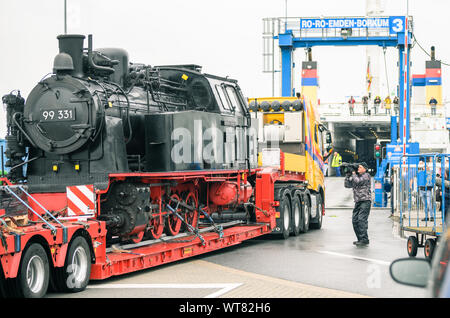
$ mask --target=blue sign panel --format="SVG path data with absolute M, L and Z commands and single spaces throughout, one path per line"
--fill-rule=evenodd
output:
M 404 32 L 405 30 L 405 17 L 403 16 L 391 16 L 393 17 L 389 17 L 389 29 L 391 34 L 395 33 Z
M 319 19 L 315 18 L 307 19 L 300 19 L 300 29 L 322 29 L 345 28 L 362 28 L 389 29 L 390 33 L 396 33 L 404 31 L 405 17 L 399 16 L 393 16 L 391 17 L 373 17 L 351 18 L 327 18 Z

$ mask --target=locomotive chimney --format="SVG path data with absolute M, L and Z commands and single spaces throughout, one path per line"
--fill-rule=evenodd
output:
M 56 37 L 59 41 L 59 47 L 60 53 L 65 53 L 70 55 L 72 59 L 73 63 L 73 70 L 70 74 L 77 77 L 83 77 L 83 44 L 85 37 L 84 35 L 69 34 L 67 35 L 60 35 Z

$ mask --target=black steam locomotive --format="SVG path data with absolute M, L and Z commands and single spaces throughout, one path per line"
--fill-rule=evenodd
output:
M 30 93 L 26 101 L 18 94 L 5 95 L 2 99 L 7 108 L 6 167 L 10 167 L 8 178 L 15 182 L 26 182 L 29 192 L 38 195 L 50 193 L 63 194 L 68 186 L 93 185 L 101 194 L 101 211 L 97 218 L 106 221 L 109 238 L 141 240 L 144 234 L 157 239 L 163 234 L 176 235 L 181 229 L 180 220 L 165 207 L 172 206 L 184 217 L 186 223 L 195 228 L 201 203 L 211 215 L 233 205 L 233 211 L 241 211 L 240 206 L 247 202 L 252 192 L 249 184 L 229 181 L 231 172 L 236 179 L 240 171 L 249 171 L 257 165 L 257 134 L 244 99 L 236 80 L 201 73 L 201 67 L 197 65 L 173 65 L 153 67 L 149 65 L 130 63 L 126 50 L 116 48 L 92 49 L 92 36 L 88 36 L 88 49 L 83 47 L 85 36 L 81 35 L 58 35 L 60 53 L 54 59 L 53 74 L 41 80 Z M 53 211 L 69 211 L 69 205 L 64 200 L 54 204 L 47 199 L 47 204 L 58 205 Z M 172 178 L 174 172 L 191 171 L 191 178 Z M 229 177 L 216 179 L 205 176 L 209 170 L 217 176 L 227 172 Z M 202 194 L 204 188 L 216 189 L 209 197 Z M 164 177 L 158 180 L 157 173 Z
M 256 166 L 256 134 L 250 133 L 251 121 L 244 98 L 235 80 L 201 73 L 201 67 L 196 65 L 153 66 L 130 63 L 126 50 L 114 48 L 92 50 L 92 36 L 88 36 L 88 49 L 83 48 L 85 36 L 81 35 L 58 35 L 60 53 L 55 57 L 53 74 L 39 82 L 31 92 L 26 101 L 18 94 L 5 95 L 2 100 L 7 107 L 7 165 L 11 170 L 9 178 L 16 181 L 26 180 L 30 192 L 64 192 L 67 185 L 95 184 L 97 188 L 108 187 L 108 174 L 115 173 L 173 171 L 213 169 L 249 169 Z M 209 152 L 212 158 L 204 158 L 205 151 Z M 26 176 L 21 172 L 26 163 Z M 186 146 L 180 150 L 180 144 Z

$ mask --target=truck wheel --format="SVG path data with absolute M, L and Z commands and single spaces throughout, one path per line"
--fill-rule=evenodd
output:
M 290 223 L 291 217 L 291 207 L 289 198 L 288 194 L 290 190 L 287 189 L 283 191 L 282 196 L 279 207 L 277 209 L 280 213 L 280 221 L 279 225 L 281 229 L 281 235 L 283 239 L 287 239 L 289 237 L 291 225 Z
M 309 229 L 310 223 L 311 207 L 311 203 L 308 195 L 305 194 L 303 203 L 304 201 L 302 212 L 303 210 L 302 219 L 302 224 L 301 233 L 306 233 Z
M 293 235 L 297 237 L 300 233 L 301 228 L 302 210 L 301 204 L 299 196 L 296 193 L 293 197 L 292 202 L 292 221 Z
M 323 204 L 322 195 L 319 194 L 317 197 L 317 217 L 311 222 L 310 227 L 310 228 L 315 229 L 319 229 L 322 227 L 323 215 Z
M 46 253 L 43 247 L 37 243 L 32 243 L 25 251 L 22 258 L 17 278 L 18 282 L 20 296 L 26 298 L 42 298 L 46 293 L 48 288 L 50 272 L 49 267 L 49 261 Z
M 411 257 L 415 257 L 417 254 L 418 242 L 417 237 L 413 236 L 409 236 L 407 242 L 407 251 L 409 256 Z
M 66 292 L 79 292 L 85 289 L 89 281 L 91 269 L 91 254 L 89 246 L 84 237 L 78 235 L 70 244 L 66 257 L 64 267 L 56 268 L 54 278 L 57 291 Z
M 427 239 L 425 242 L 424 250 L 424 254 L 426 259 L 431 260 L 433 255 L 436 244 L 435 240 L 433 239 Z

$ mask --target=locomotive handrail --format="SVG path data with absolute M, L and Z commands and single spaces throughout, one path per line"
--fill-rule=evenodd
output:
M 12 170 L 13 170 L 18 168 L 35 160 L 42 158 L 42 156 L 36 156 L 38 157 L 34 157 L 28 160 L 14 166 L 9 169 Z
M 36 144 L 33 141 L 23 129 L 18 122 L 16 118 L 17 115 L 20 115 L 17 111 L 12 117 L 13 122 L 15 123 L 17 127 L 24 135 L 28 140 L 32 146 L 36 148 Z

